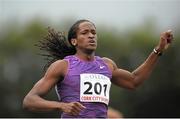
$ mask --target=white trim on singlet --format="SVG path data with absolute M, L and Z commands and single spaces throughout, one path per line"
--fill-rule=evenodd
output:
M 55 91 L 57 95 L 59 100 L 61 99 L 57 89 L 57 85 L 55 85 Z

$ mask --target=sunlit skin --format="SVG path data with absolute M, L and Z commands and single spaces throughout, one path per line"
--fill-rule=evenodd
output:
M 44 76 L 39 80 L 31 90 L 24 99 L 23 104 L 24 108 L 26 108 L 30 110 L 39 111 L 44 111 L 57 110 L 62 111 L 70 115 L 78 115 L 82 110 L 86 108 L 79 102 L 72 102 L 68 103 L 55 101 L 50 101 L 43 98 L 43 96 L 47 94 L 56 84 L 59 80 L 59 77 L 63 77 L 67 74 L 68 64 L 69 63 L 64 60 L 59 60 L 51 64 Z M 120 68 L 116 65 L 114 61 L 108 58 L 104 57 L 102 58 L 109 68 L 112 73 L 112 80 L 111 78 L 112 83 L 120 87 L 122 87 L 126 89 L 134 90 L 146 80 L 150 75 L 156 65 L 159 58 L 159 56 L 153 52 L 152 52 L 144 62 L 133 71 L 131 72 Z M 96 29 L 94 25 L 90 22 L 82 22 L 84 23 L 80 23 L 77 33 L 77 38 L 72 39 L 71 41 L 72 45 L 74 45 L 77 51 L 75 55 L 82 60 L 86 61 L 90 61 L 94 60 L 95 51 L 97 47 L 97 38 Z M 173 38 L 172 31 L 166 31 L 166 32 L 161 33 L 159 42 L 156 47 L 155 47 L 158 52 L 161 51 L 161 52 L 167 49 L 168 49 L 168 45 L 172 43 Z

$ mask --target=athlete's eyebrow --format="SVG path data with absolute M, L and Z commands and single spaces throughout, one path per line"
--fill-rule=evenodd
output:
M 96 30 L 94 29 L 82 29 L 78 32 L 85 32 L 89 31 L 92 32 L 96 32 Z

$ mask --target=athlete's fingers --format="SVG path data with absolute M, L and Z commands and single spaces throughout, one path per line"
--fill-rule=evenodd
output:
M 71 103 L 70 104 L 72 109 L 71 110 L 72 113 L 75 114 L 79 114 L 80 112 L 83 108 L 81 107 L 82 106 L 77 103 L 79 102 L 73 102 Z
M 172 30 L 167 30 L 169 31 L 164 32 L 161 34 L 161 38 L 162 40 L 166 40 L 168 42 L 166 43 L 171 43 L 173 39 L 173 37 Z
M 166 32 L 171 34 L 172 32 L 172 30 L 170 29 Z
M 171 43 L 173 39 L 173 37 L 172 30 L 167 30 L 169 31 L 165 32 L 165 36 L 167 40 L 168 43 Z
M 78 113 L 80 113 L 82 109 L 80 108 L 76 105 L 72 108 Z
M 71 108 L 65 113 L 68 113 L 70 115 L 78 115 L 79 113 L 72 105 Z
M 80 112 L 74 109 L 71 113 L 74 115 L 78 115 L 79 113 Z
M 81 106 L 83 105 L 77 102 L 74 102 L 73 105 L 73 111 L 74 109 L 76 113 L 80 113 L 82 109 L 83 111 L 84 107 L 83 109 L 84 106 Z
M 168 37 L 167 42 L 170 43 L 173 41 L 173 35 L 170 35 L 170 37 Z
M 87 108 L 78 102 L 72 102 L 70 103 L 69 104 L 69 109 L 67 113 L 71 115 L 78 115 L 81 111 L 82 109 Z
M 81 109 L 75 105 L 73 108 L 73 112 L 76 112 L 74 113 L 79 114 L 81 111 Z
M 85 106 L 78 102 L 75 102 L 75 105 L 81 109 L 81 110 L 87 108 Z
M 165 34 L 167 37 L 171 37 L 173 34 L 172 35 L 172 30 L 169 30 L 165 32 Z

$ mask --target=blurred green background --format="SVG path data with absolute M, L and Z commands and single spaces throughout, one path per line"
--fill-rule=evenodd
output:
M 112 85 L 110 99 L 110 106 L 122 112 L 125 117 L 180 117 L 180 46 L 180 26 L 178 10 L 178 6 L 180 6 L 180 2 L 175 0 L 169 1 L 158 1 L 156 2 L 152 0 L 148 1 L 138 0 L 135 2 L 128 0 L 128 2 L 122 1 L 104 1 L 100 0 L 96 1 L 76 1 L 73 5 L 74 1 L 55 1 L 42 0 L 34 1 L 27 0 L 23 1 L 19 0 L 11 1 L 13 0 L 0 0 L 0 12 L 1 16 L 0 25 L 0 105 L 0 117 L 59 117 L 59 112 L 29 112 L 22 109 L 22 102 L 24 97 L 38 80 L 43 76 L 43 67 L 46 62 L 42 57 L 38 55 L 40 52 L 34 45 L 46 35 L 48 26 L 52 27 L 59 31 L 65 31 L 66 35 L 69 28 L 76 20 L 84 18 L 93 21 L 97 27 L 98 37 L 98 46 L 96 54 L 102 56 L 108 57 L 114 60 L 120 68 L 132 71 L 146 59 L 158 42 L 159 40 L 160 33 L 165 30 L 172 29 L 174 34 L 174 41 L 167 51 L 159 58 L 159 61 L 155 69 L 149 79 L 144 82 L 136 91 L 130 91 Z M 58 100 L 54 89 L 44 98 L 51 100 Z M 138 11 L 143 11 L 146 15 L 141 17 L 142 13 Z M 79 10 L 85 12 L 85 14 L 77 11 Z M 63 6 L 66 10 L 70 11 L 64 11 Z M 103 12 L 107 10 L 107 14 Z M 61 13 L 61 17 L 57 15 Z M 86 7 L 91 4 L 91 7 Z M 52 15 L 51 12 L 56 14 Z M 147 5 L 149 7 L 147 11 Z M 154 13 L 153 8 L 156 12 Z

